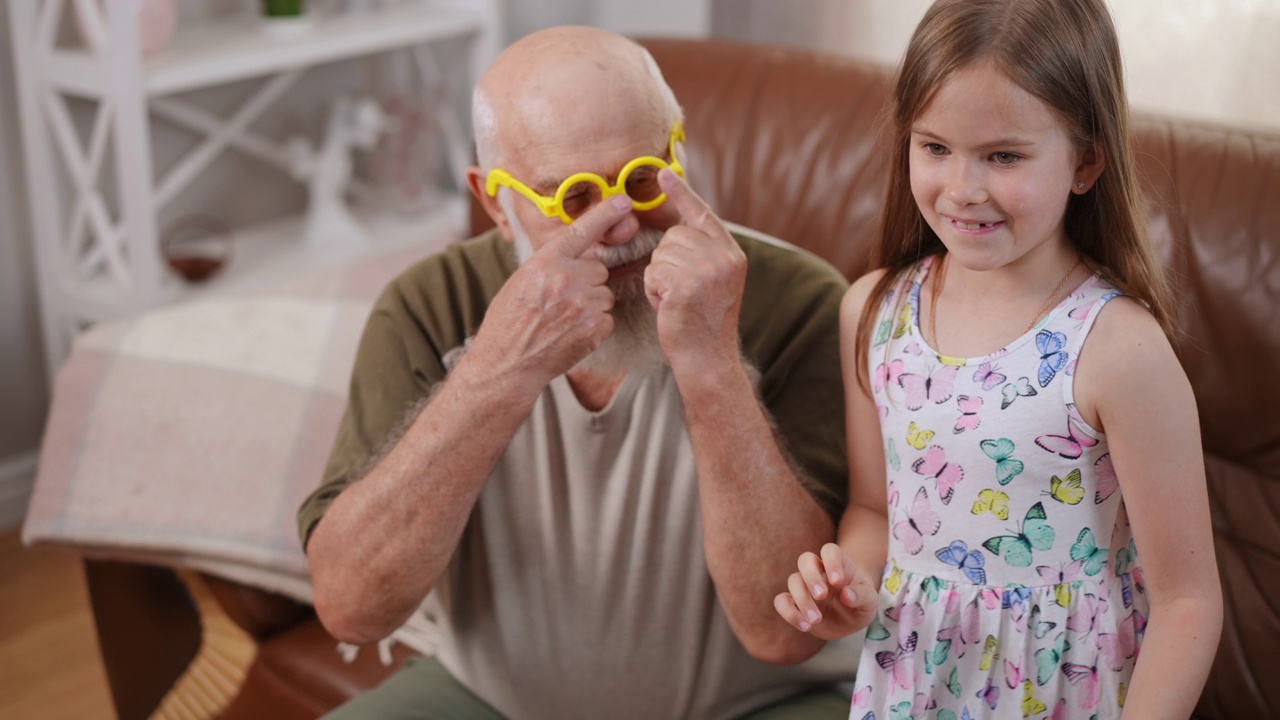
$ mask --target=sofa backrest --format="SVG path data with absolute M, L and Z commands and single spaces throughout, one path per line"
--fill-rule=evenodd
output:
M 1154 237 L 1179 299 L 1180 352 L 1198 399 L 1226 616 L 1221 645 L 1197 714 L 1214 718 L 1270 717 L 1280 705 L 1280 603 L 1280 452 L 1280 250 L 1280 136 L 1158 118 L 1139 118 L 1134 131 Z M 690 184 L 725 218 L 769 233 L 820 254 L 852 280 L 866 270 L 886 178 L 884 144 L 877 138 L 892 79 L 886 69 L 807 51 L 706 40 L 645 39 L 641 43 L 650 49 L 685 110 Z

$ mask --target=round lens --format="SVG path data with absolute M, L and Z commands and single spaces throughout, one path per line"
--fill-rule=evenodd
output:
M 643 203 L 653 201 L 663 193 L 658 181 L 659 166 L 655 164 L 643 164 L 634 168 L 625 179 L 625 193 L 635 201 Z
M 588 181 L 580 181 L 570 186 L 562 197 L 562 205 L 565 212 L 569 217 L 575 219 L 579 217 L 602 198 L 601 188 L 595 183 Z

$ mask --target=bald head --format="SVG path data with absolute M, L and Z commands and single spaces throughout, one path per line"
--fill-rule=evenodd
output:
M 504 50 L 480 79 L 473 97 L 473 126 L 479 163 L 484 171 L 509 164 L 522 146 L 532 143 L 569 145 L 595 134 L 605 134 L 628 122 L 651 122 L 664 133 L 680 115 L 679 105 L 649 53 L 639 45 L 615 33 L 591 27 L 567 26 L 547 29 L 527 35 Z

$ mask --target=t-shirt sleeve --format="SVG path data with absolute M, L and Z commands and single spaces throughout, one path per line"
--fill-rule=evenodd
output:
M 839 343 L 839 306 L 848 282 L 835 269 L 814 255 L 794 249 L 767 247 L 749 255 L 749 280 L 742 311 L 744 352 L 761 372 L 760 395 L 778 430 L 783 448 L 803 471 L 802 481 L 816 500 L 837 522 L 848 502 L 848 466 L 843 387 Z
M 299 536 L 305 549 L 310 533 L 333 501 L 383 448 L 407 419 L 406 415 L 445 375 L 442 359 L 434 344 L 429 342 L 409 342 L 413 338 L 422 338 L 423 330 L 410 321 L 403 298 L 394 284 L 383 293 L 366 323 L 357 352 L 349 388 L 348 403 L 328 459 L 321 484 L 302 504 L 297 515 Z

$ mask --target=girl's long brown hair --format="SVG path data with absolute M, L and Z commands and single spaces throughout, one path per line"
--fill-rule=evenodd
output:
M 864 305 L 855 344 L 859 382 L 864 386 L 873 320 L 891 288 L 917 260 L 945 249 L 938 237 L 924 221 L 911 193 L 909 171 L 911 127 L 943 83 L 961 68 L 980 61 L 990 62 L 1020 87 L 1055 109 L 1080 148 L 1097 147 L 1105 156 L 1105 170 L 1087 194 L 1070 196 L 1065 217 L 1066 236 L 1083 255 L 1105 268 L 1109 278 L 1127 294 L 1146 303 L 1166 334 L 1172 337 L 1171 298 L 1148 233 L 1133 157 L 1120 51 L 1112 20 L 1103 0 L 939 0 L 930 7 L 913 34 L 897 77 L 891 109 L 892 137 L 888 192 L 880 221 L 880 241 L 872 254 L 872 267 L 887 268 Z

